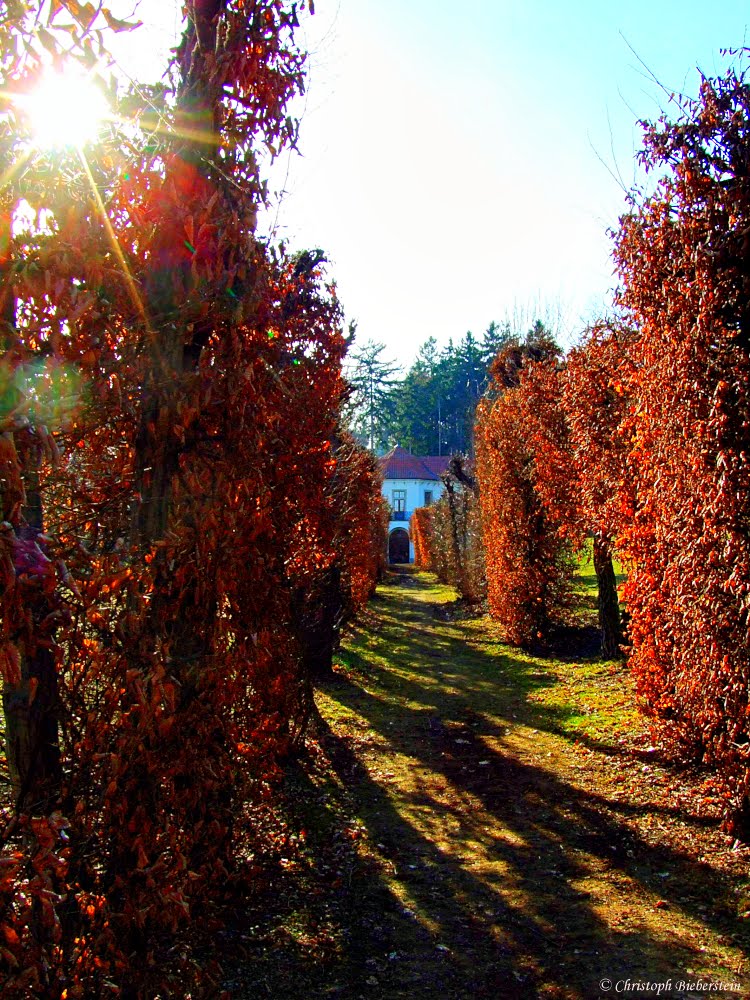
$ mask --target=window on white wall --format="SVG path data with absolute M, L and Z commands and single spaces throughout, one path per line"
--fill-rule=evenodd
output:
M 430 506 L 433 501 L 433 490 L 425 490 L 424 495 L 424 506 Z
M 392 495 L 392 505 L 394 512 L 404 512 L 406 508 L 406 490 L 393 490 Z

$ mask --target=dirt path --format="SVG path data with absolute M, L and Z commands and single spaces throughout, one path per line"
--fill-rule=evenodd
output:
M 595 998 L 611 996 L 750 996 L 742 947 L 748 945 L 748 851 L 733 849 L 711 816 L 702 816 L 680 799 L 685 787 L 648 752 L 611 737 L 571 739 L 559 725 L 565 713 L 541 695 L 562 682 L 553 664 L 516 654 L 501 644 L 483 619 L 452 620 L 445 602 L 450 595 L 421 576 L 404 573 L 381 590 L 367 621 L 348 641 L 338 679 L 320 694 L 320 737 L 290 778 L 288 857 L 280 859 L 268 905 L 277 916 L 245 937 L 252 966 L 242 975 L 243 996 L 372 998 Z

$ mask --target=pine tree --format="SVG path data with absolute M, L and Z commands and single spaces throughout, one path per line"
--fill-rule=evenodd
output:
M 353 363 L 348 378 L 353 391 L 350 401 L 350 420 L 356 437 L 372 450 L 385 449 L 392 442 L 392 422 L 394 406 L 393 390 L 397 384 L 396 376 L 401 368 L 396 362 L 385 359 L 386 346 L 371 339 L 360 348 L 352 351 L 351 358 Z

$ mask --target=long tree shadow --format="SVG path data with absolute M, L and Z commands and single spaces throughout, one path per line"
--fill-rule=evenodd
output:
M 677 865 L 681 859 L 658 852 L 644 859 L 636 853 L 643 847 L 591 810 L 580 809 L 567 816 L 558 803 L 568 802 L 576 792 L 541 770 L 498 758 L 484 766 L 481 784 L 462 773 L 472 749 L 447 759 L 442 770 L 446 777 L 478 794 L 497 819 L 502 832 L 481 828 L 487 817 L 454 809 L 455 828 L 451 849 L 441 848 L 429 834 L 429 822 L 421 830 L 407 819 L 389 791 L 373 778 L 357 753 L 326 727 L 323 741 L 340 780 L 354 789 L 361 817 L 382 858 L 394 866 L 388 881 L 399 885 L 384 899 L 382 881 L 360 873 L 355 885 L 353 902 L 367 912 L 367 895 L 378 900 L 378 917 L 370 926 L 370 941 L 359 939 L 352 953 L 342 956 L 342 971 L 348 970 L 347 982 L 337 987 L 336 997 L 357 997 L 364 981 L 351 972 L 366 954 L 364 968 L 375 972 L 379 996 L 501 997 L 594 997 L 600 979 L 665 981 L 683 976 L 699 957 L 698 949 L 683 948 L 641 928 L 614 928 L 593 908 L 589 894 L 578 886 L 592 874 L 588 859 L 593 854 L 626 873 L 636 888 L 654 866 Z M 409 796 L 411 805 L 444 817 L 447 809 L 427 790 L 417 790 Z
M 447 667 L 419 683 L 379 666 L 376 658 L 358 664 L 369 690 L 343 678 L 330 692 L 331 697 L 366 719 L 396 753 L 411 756 L 477 802 L 504 834 L 494 838 L 474 828 L 462 814 L 458 818 L 495 861 L 500 861 L 529 900 L 524 919 L 532 936 L 523 942 L 527 949 L 541 929 L 571 924 L 570 915 L 576 913 L 574 941 L 564 930 L 557 932 L 557 968 L 568 970 L 555 981 L 565 990 L 576 965 L 580 969 L 580 940 L 589 940 L 589 987 L 614 971 L 624 937 L 628 943 L 623 975 L 633 975 L 633 932 L 622 935 L 588 909 L 575 883 L 591 874 L 591 861 L 623 878 L 629 890 L 653 895 L 661 906 L 725 933 L 736 931 L 736 915 L 720 904 L 707 912 L 704 899 L 727 900 L 730 886 L 717 871 L 680 852 L 648 843 L 618 820 L 616 814 L 633 812 L 627 803 L 580 791 L 542 768 L 531 767 L 487 746 L 486 738 L 503 736 L 503 723 L 491 723 L 481 706 L 489 697 L 497 699 L 503 685 L 485 679 L 487 660 L 497 669 L 498 662 L 478 649 L 471 650 L 473 673 L 459 677 L 448 668 L 454 653 L 466 657 L 466 645 L 459 637 L 443 636 L 436 644 L 433 630 L 422 627 L 426 610 L 419 600 L 402 594 L 396 608 L 385 608 L 377 628 L 382 641 L 394 640 L 389 661 L 398 663 L 400 644 L 411 658 L 429 655 L 433 664 L 444 657 Z M 524 699 L 530 688 L 549 681 L 526 664 L 503 653 L 500 666 L 513 673 L 511 709 L 525 708 L 525 721 L 555 729 L 553 711 Z M 687 966 L 684 945 L 672 946 L 659 934 L 636 944 L 643 953 L 642 975 L 679 975 Z M 446 807 L 426 794 L 422 805 L 438 812 Z M 456 886 L 455 898 L 473 894 L 466 886 Z M 488 902 L 477 889 L 476 910 Z M 367 787 L 367 780 L 360 767 L 357 780 Z M 399 634 L 389 637 L 388 628 L 395 625 Z M 400 632 L 402 621 L 408 625 L 408 633 Z M 518 921 L 518 910 L 506 916 Z M 549 948 L 542 949 L 549 964 Z M 693 892 L 697 880 L 702 891 Z
M 610 818 L 606 813 L 632 813 L 640 808 L 604 796 L 581 791 L 547 771 L 525 765 L 488 747 L 484 737 L 502 735 L 504 728 L 489 726 L 485 717 L 474 715 L 459 695 L 444 695 L 438 716 L 427 692 L 427 705 L 422 709 L 391 708 L 395 724 L 385 722 L 380 702 L 355 685 L 346 681 L 338 683 L 330 695 L 365 718 L 369 726 L 381 734 L 394 752 L 412 756 L 474 798 L 503 825 L 525 838 L 530 832 L 555 839 L 557 848 L 568 844 L 592 854 L 653 890 L 658 890 L 660 897 L 689 914 L 692 908 L 691 889 L 700 875 L 701 885 L 709 887 L 716 901 L 728 898 L 729 884 L 710 866 L 678 852 L 646 843 L 629 828 Z M 721 931 L 735 930 L 732 913 L 718 907 L 709 913 L 692 911 L 702 922 L 713 923 Z M 673 815 L 676 810 L 657 805 L 647 807 L 656 814 Z M 414 734 L 422 734 L 426 738 L 414 740 Z M 669 880 L 659 876 L 668 870 Z M 706 898 L 704 891 L 695 900 Z
M 347 651 L 346 662 L 361 677 L 373 681 L 386 698 L 402 696 L 411 683 L 411 698 L 431 705 L 430 691 L 442 689 L 446 680 L 450 681 L 471 704 L 486 694 L 490 697 L 505 694 L 512 710 L 508 718 L 569 739 L 565 724 L 577 711 L 572 707 L 552 706 L 529 700 L 528 695 L 557 683 L 555 677 L 540 669 L 539 659 L 525 660 L 508 654 L 507 648 L 498 640 L 493 643 L 497 651 L 489 655 L 483 650 L 489 645 L 485 639 L 479 647 L 461 634 L 436 637 L 434 629 L 424 627 L 425 605 L 418 597 L 399 596 L 397 604 L 390 598 L 380 596 L 384 606 L 374 630 L 359 629 L 365 638 L 371 633 L 392 642 L 389 669 L 383 670 L 372 658 L 354 650 Z M 574 741 L 606 757 L 623 759 L 623 769 L 631 769 L 635 764 L 658 765 L 661 769 L 680 775 L 704 776 L 710 773 L 709 767 L 689 766 L 665 756 L 655 748 L 643 749 L 625 744 L 607 743 L 579 730 Z M 647 809 L 688 820 L 698 826 L 717 827 L 718 819 L 692 812 L 686 807 L 679 808 L 650 804 L 645 806 L 621 801 L 606 800 L 612 807 L 631 814 Z M 421 685 L 414 685 L 411 663 L 427 657 L 429 661 L 444 661 L 446 667 L 432 672 Z M 458 658 L 464 658 L 467 651 L 471 653 L 473 673 L 450 674 L 450 664 Z M 399 582 L 405 581 L 418 593 L 429 589 L 429 585 L 408 575 L 408 568 L 404 567 L 398 575 Z M 400 660 L 409 664 L 403 673 L 393 670 L 391 664 L 398 666 Z M 401 621 L 408 623 L 408 636 L 388 633 L 399 633 Z M 440 608 L 434 610 L 440 616 Z
M 546 768 L 521 762 L 502 742 L 516 724 L 558 731 L 556 711 L 528 700 L 529 693 L 552 681 L 532 662 L 508 655 L 507 650 L 467 642 L 449 622 L 434 629 L 421 585 L 415 579 L 397 595 L 384 594 L 346 653 L 347 672 L 326 688 L 326 697 L 346 714 L 349 726 L 332 728 L 321 718 L 319 735 L 326 759 L 325 777 L 316 774 L 312 760 L 294 767 L 292 811 L 308 830 L 307 869 L 300 881 L 309 897 L 299 903 L 308 925 L 326 920 L 340 928 L 333 944 L 316 958 L 300 935 L 267 956 L 246 979 L 244 996 L 293 996 L 279 988 L 282 967 L 304 988 L 304 997 L 463 998 L 546 998 L 550 1000 L 587 1000 L 601 996 L 599 981 L 661 981 L 708 977 L 702 958 L 701 927 L 736 933 L 728 911 L 700 909 L 707 895 L 722 899 L 729 889 L 718 872 L 673 849 L 652 846 L 618 819 L 631 809 L 627 804 L 581 790 Z M 690 924 L 691 933 L 675 934 L 673 920 Z M 330 807 L 344 796 L 347 816 Z M 628 919 L 629 899 L 641 917 Z M 392 784 L 389 761 L 401 779 Z
M 466 713 L 467 707 L 504 693 L 509 697 L 510 708 L 502 725 L 494 725 L 480 712 L 477 733 L 483 736 L 502 736 L 507 730 L 507 725 L 518 722 L 568 739 L 563 723 L 569 718 L 570 710 L 529 701 L 527 695 L 555 683 L 554 677 L 538 672 L 527 663 L 516 660 L 504 653 L 498 660 L 506 669 L 506 677 L 501 673 L 496 680 L 470 680 L 439 669 L 421 683 L 380 668 L 362 654 L 349 651 L 345 659 L 352 672 L 366 678 L 371 690 L 375 687 L 381 701 L 398 698 L 421 704 L 426 715 L 422 728 L 427 731 L 441 724 L 438 718 L 448 717 L 456 725 Z M 658 755 L 627 746 L 616 747 L 578 732 L 574 741 L 604 756 L 622 758 L 624 770 L 636 765 L 658 765 L 676 773 L 686 773 L 676 762 L 662 760 Z M 678 807 L 657 803 L 642 804 L 606 798 L 589 792 L 589 801 L 599 803 L 624 814 L 632 815 L 648 811 L 680 818 L 701 827 L 717 827 L 717 818 L 696 813 L 684 806 Z M 333 697 L 349 707 L 360 709 L 359 701 L 367 690 L 340 673 L 327 688 Z M 450 662 L 450 641 L 444 644 L 443 650 L 427 649 L 425 641 L 420 640 L 420 630 L 414 627 L 411 631 L 411 648 L 419 655 Z M 477 665 L 488 663 L 495 667 L 497 660 L 475 649 L 471 654 Z M 456 695 L 447 694 L 444 686 L 447 680 L 458 690 Z M 455 701 L 455 708 L 445 708 L 446 699 Z M 435 695 L 439 692 L 440 702 L 439 714 Z M 463 652 L 471 645 L 462 643 Z M 405 729 L 411 728 L 411 723 L 404 722 Z

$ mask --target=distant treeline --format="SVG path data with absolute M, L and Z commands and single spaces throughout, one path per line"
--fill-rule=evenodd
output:
M 551 339 L 551 330 L 538 318 L 526 331 L 517 329 L 509 320 L 501 324 L 492 321 L 479 339 L 470 331 L 456 344 L 452 339 L 440 350 L 435 337 L 429 337 L 420 348 L 415 361 L 402 378 L 397 377 L 398 367 L 384 358 L 386 346 L 372 341 L 352 351 L 353 366 L 350 375 L 353 391 L 351 410 L 352 429 L 359 440 L 377 451 L 384 451 L 396 443 L 417 455 L 473 453 L 473 430 L 477 405 L 490 383 L 489 366 L 503 349 L 514 346 L 529 346 Z

